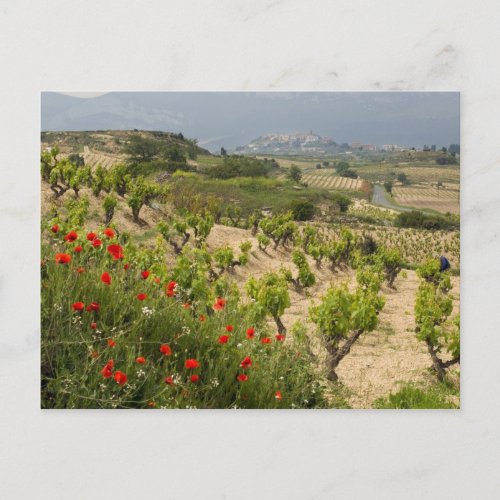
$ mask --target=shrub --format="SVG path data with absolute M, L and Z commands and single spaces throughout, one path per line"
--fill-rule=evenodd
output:
M 292 214 L 293 220 L 298 221 L 303 221 L 310 220 L 314 217 L 315 213 L 315 208 L 314 204 L 309 201 L 296 201 L 292 206 Z

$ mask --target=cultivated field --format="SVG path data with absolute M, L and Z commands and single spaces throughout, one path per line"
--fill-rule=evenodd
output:
M 405 186 L 397 186 L 393 188 L 392 193 L 396 202 L 401 205 L 414 207 L 420 209 L 432 209 L 444 213 L 448 213 L 459 214 L 460 210 L 459 203 L 459 188 L 458 184 L 448 184 L 441 188 L 433 187 L 429 185 Z

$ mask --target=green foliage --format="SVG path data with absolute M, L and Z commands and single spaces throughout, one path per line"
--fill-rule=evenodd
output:
M 342 264 L 348 264 L 352 256 L 352 253 L 355 247 L 355 238 L 353 233 L 346 228 L 342 228 L 340 231 L 339 237 L 328 243 L 325 249 L 325 253 L 330 261 L 332 270 L 333 270 Z
M 388 396 L 387 398 L 380 398 L 375 401 L 374 407 L 378 409 L 454 409 L 458 406 L 449 400 L 450 396 L 455 395 L 444 383 L 426 388 L 421 388 L 412 383 L 407 383 L 397 392 Z
M 81 226 L 84 222 L 88 215 L 89 205 L 89 201 L 87 197 L 83 197 L 79 199 L 70 199 L 66 201 L 65 206 L 68 212 L 67 218 L 67 222 L 72 226 Z
M 270 167 L 264 161 L 242 156 L 232 155 L 234 156 L 224 156 L 222 163 L 213 166 L 205 170 L 205 172 L 210 178 L 223 179 L 227 179 L 235 177 L 256 177 L 265 176 L 268 174 Z
M 140 176 L 131 183 L 131 190 L 127 202 L 132 211 L 134 221 L 139 222 L 139 214 L 141 209 L 145 204 L 149 204 L 153 199 L 161 195 L 162 191 L 160 187 L 146 182 L 144 178 Z
M 290 305 L 290 298 L 286 281 L 283 276 L 277 273 L 269 272 L 264 275 L 260 278 L 251 277 L 247 282 L 245 288 L 250 298 L 253 299 L 260 308 L 262 317 L 266 315 L 271 315 L 275 321 L 280 333 L 287 331 L 281 321 L 280 317 Z
M 342 170 L 339 174 L 341 177 L 345 177 L 349 178 L 356 179 L 358 178 L 358 174 L 357 171 L 350 169 L 344 169 L 346 170 Z
M 119 196 L 124 197 L 128 190 L 131 184 L 132 178 L 127 167 L 123 164 L 115 164 L 109 171 L 109 182 L 112 188 Z
M 393 185 L 392 181 L 387 181 L 385 182 L 384 183 L 384 187 L 387 193 L 388 192 L 390 195 L 392 192 Z
M 401 212 L 395 219 L 394 224 L 396 227 L 415 228 L 420 228 L 430 230 L 450 230 L 459 228 L 459 218 L 456 216 L 448 216 L 424 214 L 423 212 L 417 211 L 413 211 L 409 212 Z
M 114 212 L 117 205 L 117 201 L 116 197 L 112 194 L 108 194 L 105 198 L 103 202 L 103 207 L 105 215 L 105 224 L 108 225 L 111 221 L 114 215 Z
M 328 361 L 329 371 L 328 377 L 332 380 L 337 380 L 336 369 L 341 360 L 349 353 L 352 346 L 362 333 L 375 330 L 378 323 L 378 314 L 385 304 L 385 299 L 377 294 L 380 288 L 380 277 L 376 270 L 370 271 L 366 269 L 357 273 L 358 286 L 355 292 L 350 292 L 345 284 L 330 287 L 320 304 L 310 308 L 310 318 L 317 326 L 330 356 Z
M 259 222 L 259 227 L 266 236 L 273 240 L 275 249 L 281 244 L 285 245 L 290 242 L 293 242 L 298 233 L 298 227 L 295 222 L 292 221 L 292 212 L 288 212 L 283 214 L 277 215 L 272 217 L 264 218 Z
M 339 193 L 332 193 L 330 197 L 331 200 L 333 204 L 337 207 L 339 211 L 343 213 L 347 212 L 348 209 L 351 204 L 351 199 L 348 197 Z
M 298 221 L 304 221 L 311 220 L 314 216 L 316 211 L 315 207 L 313 203 L 309 201 L 295 201 L 292 206 L 291 211 L 292 209 L 292 216 L 293 220 Z
M 133 134 L 129 136 L 127 144 L 124 146 L 123 151 L 128 157 L 128 161 L 132 164 L 146 163 L 151 161 L 158 157 L 162 149 L 161 144 L 158 140 Z
M 335 168 L 338 174 L 341 175 L 344 171 L 348 170 L 350 166 L 348 162 L 343 161 L 339 161 L 335 167 Z
M 380 264 L 383 269 L 387 283 L 392 289 L 394 286 L 394 282 L 402 268 L 403 262 L 400 251 L 398 249 L 394 248 L 379 247 L 376 253 L 375 260 Z
M 258 235 L 257 233 L 257 237 L 259 248 L 264 251 L 265 251 L 271 242 L 270 238 L 265 235 L 266 234 L 259 233 Z
M 302 177 L 302 173 L 301 169 L 297 166 L 296 165 L 292 165 L 289 171 L 289 175 L 290 179 L 298 183 L 301 181 Z
M 315 275 L 311 271 L 305 255 L 299 250 L 295 249 L 292 253 L 292 262 L 297 266 L 298 270 L 298 276 L 295 281 L 296 285 L 303 288 L 307 288 L 313 286 L 316 282 Z

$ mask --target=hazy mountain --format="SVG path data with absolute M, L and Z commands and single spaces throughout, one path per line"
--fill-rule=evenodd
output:
M 420 147 L 424 144 L 448 145 L 459 142 L 459 93 L 453 92 L 268 92 L 114 92 L 87 98 L 44 91 L 42 95 L 42 131 L 115 130 L 137 129 L 182 132 L 186 137 L 197 138 L 202 146 L 214 151 L 223 146 L 229 150 L 247 144 L 256 138 L 271 134 L 287 134 L 311 130 L 318 135 L 331 138 L 336 142 L 355 142 L 377 144 L 406 144 Z

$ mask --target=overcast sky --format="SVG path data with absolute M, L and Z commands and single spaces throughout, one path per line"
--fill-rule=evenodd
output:
M 185 136 L 198 139 L 200 144 L 214 151 L 223 146 L 230 149 L 246 144 L 257 137 L 271 133 L 286 133 L 312 131 L 320 135 L 332 137 L 337 142 L 357 142 L 378 144 L 398 144 L 421 147 L 425 144 L 441 146 L 459 142 L 459 93 L 455 92 L 190 92 L 58 92 L 43 92 L 42 97 L 42 130 L 57 130 L 136 129 L 182 132 Z

